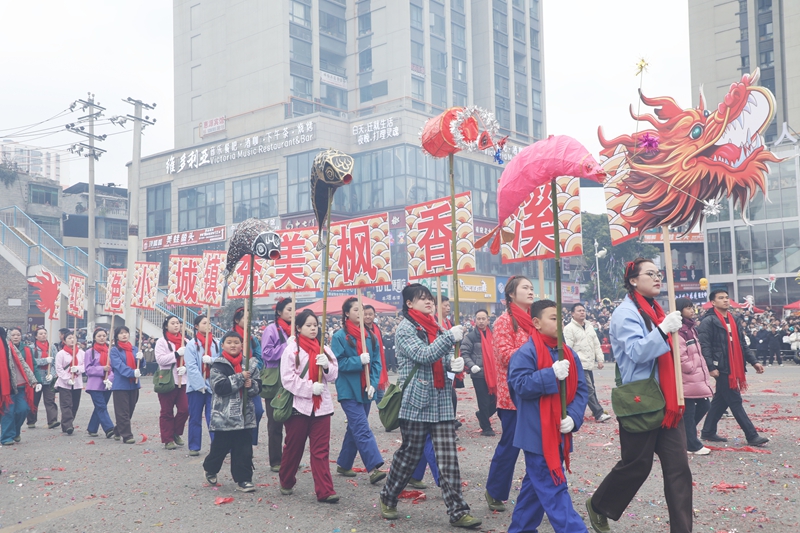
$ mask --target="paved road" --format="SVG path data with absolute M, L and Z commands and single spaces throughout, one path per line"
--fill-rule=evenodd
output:
M 0 533 L 12 531 L 169 531 L 228 532 L 289 531 L 319 533 L 387 532 L 395 529 L 413 532 L 450 531 L 440 491 L 434 487 L 426 491 L 427 500 L 418 504 L 400 503 L 402 519 L 395 523 L 381 520 L 376 508 L 380 486 L 371 486 L 365 473 L 352 480 L 334 475 L 334 483 L 342 502 L 336 505 L 316 503 L 310 471 L 304 466 L 293 496 L 280 496 L 277 476 L 266 468 L 266 442 L 255 449 L 257 493 L 247 495 L 236 493 L 226 465 L 220 476 L 221 488 L 206 488 L 201 463 L 209 445 L 206 438 L 201 458 L 189 458 L 187 450 L 165 451 L 158 436 L 158 401 L 147 378 L 132 424 L 140 442 L 134 446 L 86 436 L 85 427 L 92 407 L 87 395 L 83 399 L 74 436 L 67 437 L 57 430 L 23 429 L 21 444 L 0 449 L 1 478 L 0 497 Z M 793 365 L 769 368 L 762 377 L 749 372 L 750 386 L 746 406 L 756 425 L 773 440 L 765 450 L 772 453 L 717 452 L 705 457 L 691 457 L 696 515 L 694 531 L 793 532 L 798 531 L 798 482 L 800 478 L 800 405 L 800 368 Z M 485 477 L 497 438 L 479 436 L 473 391 L 467 377 L 467 388 L 459 391 L 459 414 L 465 425 L 460 431 L 460 462 L 466 499 L 484 522 L 482 531 L 507 531 L 511 513 L 489 513 L 483 499 Z M 569 482 L 576 508 L 584 515 L 583 502 L 618 459 L 617 423 L 598 424 L 588 420 L 576 437 Z M 652 473 L 621 521 L 611 524 L 613 532 L 669 532 L 658 459 Z M 371 416 L 379 445 L 388 463 L 399 444 L 399 431 L 384 433 L 375 412 Z M 609 367 L 597 373 L 600 400 L 608 409 L 613 372 Z M 338 408 L 333 420 L 332 459 L 338 455 L 345 421 Z M 722 420 L 719 432 L 732 438 L 730 446 L 742 446 L 742 435 L 734 420 Z M 524 465 L 519 461 L 512 495 L 511 508 L 519 490 Z M 747 486 L 724 494 L 713 487 L 722 482 Z M 234 497 L 232 504 L 214 505 L 216 497 Z M 553 531 L 546 521 L 539 532 Z

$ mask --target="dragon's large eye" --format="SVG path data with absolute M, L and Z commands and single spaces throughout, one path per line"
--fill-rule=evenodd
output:
M 691 130 L 689 134 L 689 137 L 694 140 L 700 138 L 703 132 L 703 126 L 700 124 L 696 124 Z
M 704 110 L 703 115 L 704 113 L 704 117 L 709 117 L 710 115 L 710 111 L 708 110 Z

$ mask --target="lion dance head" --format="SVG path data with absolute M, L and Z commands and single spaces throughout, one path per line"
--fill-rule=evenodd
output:
M 630 113 L 634 119 L 648 123 L 652 128 L 607 140 L 599 127 L 598 133 L 603 149 L 600 156 L 618 161 L 609 184 L 616 194 L 621 222 L 642 232 L 664 224 L 675 227 L 688 223 L 691 228 L 701 220 L 706 201 L 732 196 L 737 207 L 742 208 L 758 189 L 765 191 L 767 163 L 781 161 L 764 147 L 761 135 L 771 122 L 775 112 L 775 96 L 767 89 L 756 85 L 760 75 L 757 68 L 753 75 L 745 74 L 739 82 L 732 84 L 728 93 L 715 110 L 708 109 L 701 89 L 698 108 L 684 110 L 670 97 L 650 98 L 640 95 L 643 103 L 655 108 L 655 115 Z M 656 138 L 657 147 L 647 146 L 647 141 Z

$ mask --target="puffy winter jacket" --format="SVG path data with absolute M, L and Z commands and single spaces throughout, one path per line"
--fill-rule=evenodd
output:
M 243 402 L 242 394 L 245 381 L 242 373 L 235 373 L 233 366 L 221 355 L 213 362 L 210 373 L 210 379 L 213 395 L 211 421 L 209 425 L 209 431 L 229 431 L 256 428 L 255 410 L 251 401 Z M 250 398 L 258 396 L 260 388 L 259 380 L 252 378 L 250 388 L 245 392 Z M 255 356 L 249 359 L 250 375 L 257 376 L 258 361 Z M 247 409 L 243 418 L 242 411 L 243 407 Z
M 710 375 L 701 351 L 700 344 L 694 325 L 694 321 L 684 319 L 683 324 L 678 333 L 684 393 L 685 398 L 706 398 L 713 395 L 710 380 Z
M 571 348 L 579 355 L 584 370 L 593 371 L 596 367 L 598 362 L 604 362 L 604 357 L 599 340 L 593 327 L 589 324 L 585 323 L 582 327 L 573 320 L 564 327 L 563 333 L 565 344 Z

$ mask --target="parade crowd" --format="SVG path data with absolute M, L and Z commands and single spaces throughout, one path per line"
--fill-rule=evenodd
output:
M 613 417 L 602 408 L 594 386 L 594 372 L 609 365 L 617 376 L 612 402 L 619 427 L 620 460 L 584 505 L 590 525 L 597 533 L 609 532 L 608 518 L 619 520 L 652 469 L 654 455 L 659 455 L 672 532 L 689 532 L 692 527 L 692 476 L 687 456 L 712 453 L 702 442 L 725 442 L 716 425 L 727 410 L 736 420 L 750 446 L 765 446 L 769 439 L 758 434 L 742 404 L 748 364 L 759 374 L 774 363 L 781 366 L 800 349 L 800 320 L 745 310 L 732 314 L 728 292 L 716 289 L 709 294 L 710 309 L 699 314 L 690 300 L 678 298 L 675 312 L 666 313 L 654 299 L 661 291 L 661 273 L 650 260 L 638 259 L 628 264 L 625 274 L 626 297 L 617 304 L 577 304 L 563 310 L 564 322 L 559 324 L 555 301 L 535 299 L 531 281 L 518 275 L 509 279 L 504 294 L 505 310 L 499 317 L 481 310 L 453 325 L 446 297 L 439 315 L 433 295 L 420 283 L 403 288 L 403 310 L 395 316 L 379 316 L 353 296 L 330 318 L 323 341 L 319 319 L 312 310 L 295 309 L 290 298 L 278 301 L 273 316 L 247 335 L 244 308 L 237 310 L 223 337 L 214 339 L 210 319 L 202 314 L 194 320 L 191 338 L 177 316 L 167 316 L 160 337 L 138 350 L 127 327 L 95 330 L 88 340 L 62 328 L 58 344 L 50 345 L 45 328 L 25 338 L 19 328 L 0 329 L 0 444 L 19 444 L 23 423 L 30 429 L 45 427 L 72 436 L 84 391 L 91 401 L 87 435 L 133 444 L 134 414 L 149 358 L 154 366 L 153 386 L 160 403 L 159 429 L 165 451 L 187 447 L 190 457 L 202 454 L 205 425 L 210 439 L 202 469 L 208 485 L 215 486 L 227 455 L 236 490 L 253 493 L 253 451 L 265 419 L 269 467 L 279 475 L 281 495 L 292 496 L 306 444 L 317 501 L 338 503 L 331 468 L 331 416 L 336 408 L 345 413 L 347 428 L 336 459 L 335 476 L 355 478 L 359 457 L 372 485 L 385 481 L 378 497 L 381 517 L 396 520 L 398 496 L 406 487 L 427 488 L 422 478 L 428 468 L 442 493 L 451 526 L 470 528 L 480 525 L 463 496 L 457 449 L 457 389 L 469 374 L 479 407 L 475 414 L 484 437 L 496 437 L 492 421 L 498 418 L 502 433 L 487 464 L 485 500 L 490 511 L 505 512 L 519 455 L 524 457 L 526 470 L 508 533 L 535 532 L 546 513 L 555 532 L 587 531 L 582 512 L 574 508 L 567 482 L 573 434 L 586 422 L 606 423 Z M 381 411 L 382 431 L 399 429 L 403 441 L 390 459 L 379 450 L 369 416 L 374 402 Z M 672 343 L 678 344 L 685 407 L 679 405 Z M 559 350 L 558 327 L 563 326 L 563 350 Z M 398 372 L 397 384 L 390 383 L 388 372 Z M 45 421 L 37 419 L 43 402 Z

